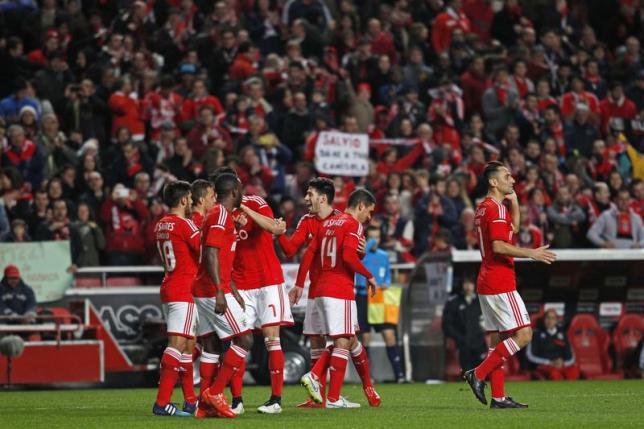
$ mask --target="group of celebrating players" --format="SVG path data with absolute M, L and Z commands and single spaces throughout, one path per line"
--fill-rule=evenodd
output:
M 169 340 L 161 360 L 159 389 L 152 413 L 160 415 L 233 418 L 243 413 L 242 388 L 246 357 L 253 343 L 253 329 L 261 330 L 269 355 L 269 366 L 272 390 L 270 399 L 257 409 L 260 413 L 276 414 L 281 412 L 284 358 L 280 343 L 280 327 L 294 324 L 290 306 L 301 299 L 305 277 L 309 274 L 310 282 L 303 332 L 310 338 L 312 369 L 300 379 L 310 399 L 297 407 L 322 408 L 355 408 L 360 407 L 340 395 L 349 358 L 354 363 L 370 406 L 380 406 L 381 400 L 371 382 L 368 357 L 356 334 L 359 330 L 354 290 L 355 274 L 364 275 L 373 294 L 377 286 L 374 277 L 360 261 L 364 251 L 363 224 L 368 223 L 375 206 L 375 197 L 366 189 L 357 189 L 350 195 L 345 213 L 333 209 L 334 185 L 330 179 L 316 178 L 310 181 L 304 200 L 309 209 L 290 238 L 285 235 L 286 226 L 283 220 L 274 218 L 271 208 L 258 196 L 242 195 L 242 185 L 234 170 L 224 167 L 213 174 L 209 181 L 198 180 L 191 184 L 179 180 L 165 186 L 163 197 L 170 210 L 155 226 L 156 241 L 165 269 L 161 295 Z M 520 223 L 518 202 L 511 172 L 500 162 L 490 162 L 483 173 L 488 183 L 488 196 L 478 205 L 475 219 L 482 259 L 477 285 L 485 325 L 491 336 L 491 346 L 488 356 L 478 367 L 465 372 L 465 378 L 478 400 L 486 405 L 485 380 L 489 379 L 492 386 L 491 408 L 526 408 L 504 393 L 504 362 L 530 342 L 532 334 L 529 315 L 516 288 L 513 257 L 523 257 L 549 264 L 557 257 L 545 246 L 535 249 L 522 249 L 511 244 Z M 306 245 L 294 287 L 286 294 L 281 266 L 273 245 L 273 235 L 279 236 L 278 242 L 287 256 L 292 256 Z M 171 401 L 172 391 L 180 377 L 185 402 L 181 411 Z M 193 360 L 200 354 L 200 394 L 198 399 L 193 386 Z M 232 403 L 227 402 L 223 390 L 230 384 Z M 224 354 L 223 347 L 229 340 L 230 344 Z
M 253 344 L 253 330 L 261 330 L 269 356 L 269 366 L 272 392 L 269 400 L 257 409 L 260 413 L 276 414 L 281 412 L 284 359 L 280 343 L 280 327 L 294 324 L 289 304 L 296 304 L 302 296 L 304 281 L 309 274 L 310 284 L 303 332 L 310 338 L 312 369 L 300 380 L 311 398 L 298 407 L 319 408 L 355 408 L 361 406 L 341 396 L 341 389 L 349 358 L 354 363 L 370 406 L 380 406 L 381 400 L 371 382 L 367 353 L 355 335 L 359 331 L 354 291 L 354 280 L 356 272 L 367 278 L 370 289 L 375 293 L 376 281 L 360 260 L 364 250 L 362 224 L 368 222 L 375 207 L 375 199 L 369 191 L 360 188 L 351 194 L 346 211 L 342 213 L 332 207 L 335 191 L 333 181 L 319 177 L 310 181 L 305 198 L 310 213 L 303 217 L 290 238 L 285 235 L 286 227 L 284 220 L 274 219 L 272 210 L 260 196 L 243 195 L 242 185 L 234 170 L 225 167 L 216 171 L 208 180 L 197 180 L 192 184 L 181 181 L 170 183 L 163 189 L 163 198 L 170 211 L 155 226 L 156 244 L 164 265 L 165 273 L 160 292 L 169 341 L 161 359 L 159 389 L 152 413 L 158 415 L 233 418 L 243 413 L 242 387 L 246 356 Z M 306 245 L 295 286 L 287 295 L 280 262 L 273 246 L 273 235 L 279 236 L 279 243 L 287 256 L 293 255 Z M 182 410 L 171 402 L 172 391 L 180 378 L 184 399 Z M 198 356 L 201 381 L 199 397 L 195 394 L 193 380 L 193 362 Z M 233 402 L 228 403 L 223 391 L 229 385 Z M 330 373 L 327 393 L 326 373 Z M 327 338 L 334 343 L 327 348 Z

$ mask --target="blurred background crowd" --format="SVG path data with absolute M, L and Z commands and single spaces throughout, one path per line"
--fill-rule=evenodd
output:
M 370 135 L 370 168 L 367 177 L 336 177 L 336 208 L 343 209 L 351 190 L 366 185 L 379 199 L 372 225 L 381 230 L 381 244 L 393 262 L 410 262 L 427 250 L 477 249 L 479 240 L 473 223 L 475 206 L 487 189 L 481 176 L 486 161 L 501 160 L 511 167 L 522 208 L 522 227 L 515 240 L 523 246 L 631 248 L 644 246 L 644 72 L 641 41 L 644 6 L 640 0 L 354 0 L 118 0 L 2 0 L 0 12 L 0 241 L 70 240 L 75 266 L 158 264 L 152 233 L 155 223 L 167 210 L 158 197 L 167 181 L 206 178 L 217 166 L 234 166 L 249 193 L 265 197 L 292 230 L 306 210 L 302 202 L 307 181 L 316 176 L 315 147 L 318 134 L 329 129 Z

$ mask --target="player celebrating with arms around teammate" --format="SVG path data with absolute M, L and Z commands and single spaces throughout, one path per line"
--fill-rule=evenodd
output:
M 516 290 L 516 280 L 513 257 L 528 258 L 551 265 L 556 259 L 556 255 L 544 246 L 534 249 L 519 248 L 511 244 L 513 234 L 519 230 L 520 220 L 518 200 L 513 188 L 514 180 L 509 169 L 499 162 L 495 161 L 487 164 L 484 174 L 488 184 L 488 195 L 477 207 L 475 222 L 480 242 L 480 249 L 482 260 L 477 283 L 477 288 L 486 330 L 491 333 L 491 348 L 487 358 L 476 368 L 465 372 L 464 377 L 478 400 L 487 406 L 485 395 L 485 380 L 490 377 L 492 388 L 491 408 L 525 408 L 528 406 L 517 402 L 504 395 L 504 382 L 503 363 L 513 355 L 530 343 L 532 336 L 530 318 L 522 299 Z M 510 214 L 503 202 L 507 198 L 511 204 Z
M 240 295 L 231 279 L 232 268 L 236 246 L 236 233 L 231 212 L 241 204 L 241 183 L 234 174 L 222 174 L 217 177 L 214 184 L 218 202 L 208 214 L 202 229 L 201 258 L 197 275 L 193 287 L 193 293 L 198 308 L 201 314 L 198 327 L 200 338 L 210 340 L 216 335 L 221 341 L 232 340 L 232 344 L 224 356 L 221 367 L 211 385 L 207 388 L 202 390 L 197 417 L 203 417 L 217 415 L 230 418 L 237 417 L 226 401 L 223 390 L 235 373 L 241 370 L 249 350 L 252 346 L 252 338 L 251 327 L 247 324 L 243 299 Z M 211 348 L 216 346 L 209 341 L 204 341 L 204 351 L 209 352 L 217 352 Z M 215 409 L 209 409 L 208 405 Z
M 197 399 L 194 392 L 193 383 L 192 354 L 194 343 L 197 314 L 191 291 L 193 279 L 197 271 L 200 241 L 200 231 L 188 217 L 192 203 L 190 183 L 178 181 L 166 185 L 163 191 L 163 202 L 170 207 L 169 213 L 159 220 L 155 227 L 156 244 L 163 262 L 165 274 L 160 289 L 161 299 L 169 340 L 161 360 L 160 379 L 157 398 L 152 411 L 155 415 L 188 416 L 195 412 Z M 183 411 L 179 410 L 170 401 L 173 389 L 179 376 L 181 377 L 182 387 L 185 401 Z
M 371 193 L 364 189 L 358 189 L 350 195 L 346 212 L 324 220 L 319 231 L 307 252 L 314 251 L 314 258 L 320 261 L 316 293 L 311 309 L 313 323 L 306 328 L 313 334 L 324 335 L 332 339 L 334 346 L 329 359 L 330 379 L 326 403 L 326 408 L 352 408 L 360 405 L 350 403 L 340 395 L 348 361 L 353 354 L 364 354 L 365 358 L 360 364 L 366 371 L 368 378 L 368 361 L 363 347 L 357 342 L 356 334 L 359 330 L 354 288 L 355 274 L 360 274 L 367 279 L 369 289 L 373 294 L 377 285 L 374 277 L 363 265 L 358 254 L 359 242 L 363 235 L 362 224 L 368 222 L 375 207 L 375 199 Z M 326 359 L 320 359 L 309 373 L 305 374 L 301 380 L 313 401 L 323 403 L 319 379 L 327 369 Z M 310 259 L 306 256 L 300 269 L 306 271 Z

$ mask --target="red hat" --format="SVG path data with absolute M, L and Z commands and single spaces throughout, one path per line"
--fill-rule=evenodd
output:
M 8 278 L 20 278 L 20 272 L 17 266 L 13 265 L 7 265 L 4 271 L 4 276 Z
M 369 84 L 367 83 L 362 83 L 358 84 L 358 92 L 365 91 L 371 92 L 371 88 Z

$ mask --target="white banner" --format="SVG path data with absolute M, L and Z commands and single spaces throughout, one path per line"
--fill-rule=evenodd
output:
M 320 133 L 316 143 L 315 152 L 315 163 L 316 169 L 321 173 L 331 175 L 360 177 L 368 175 L 368 164 L 369 140 L 367 134 L 350 134 L 333 131 Z

